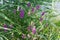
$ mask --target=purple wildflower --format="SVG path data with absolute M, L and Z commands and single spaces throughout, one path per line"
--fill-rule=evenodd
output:
M 15 10 L 14 8 L 13 13 L 16 13 L 16 9 Z
M 4 28 L 4 32 L 8 31 L 7 30 L 7 25 L 5 23 L 3 26 Z
M 32 33 L 35 34 L 36 32 L 36 28 L 34 26 L 32 29 Z
M 20 18 L 23 18 L 24 16 L 24 10 L 20 10 Z
M 42 14 L 42 17 L 45 13 L 46 12 L 42 12 L 41 16 Z
M 24 34 L 22 34 L 22 38 L 25 39 L 26 37 L 26 35 Z
M 35 11 L 33 7 L 31 11 L 34 12 Z
M 26 6 L 30 7 L 31 6 L 30 2 L 26 4 L 28 5 Z
M 40 21 L 44 20 L 42 19 L 44 18 L 40 18 Z
M 37 5 L 36 7 L 37 11 L 40 7 L 40 5 Z

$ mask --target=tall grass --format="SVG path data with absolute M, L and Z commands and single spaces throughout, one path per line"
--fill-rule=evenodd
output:
M 0 40 L 60 40 L 60 29 L 59 25 L 60 27 L 60 22 L 58 22 L 60 21 L 56 22 L 57 19 L 53 19 L 57 17 L 55 16 L 59 16 L 54 14 L 55 13 L 55 9 L 54 11 L 52 5 L 52 0 L 3 0 L 3 2 L 4 3 L 0 4 Z

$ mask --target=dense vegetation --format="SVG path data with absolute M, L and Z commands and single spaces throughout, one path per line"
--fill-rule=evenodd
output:
M 55 21 L 57 20 L 53 18 L 57 16 L 59 16 L 54 14 L 55 10 L 54 12 L 52 5 L 52 0 L 3 0 L 3 1 L 0 5 L 0 40 L 60 40 L 60 32 L 59 34 L 60 30 L 60 26 L 59 28 L 60 24 L 60 21 Z

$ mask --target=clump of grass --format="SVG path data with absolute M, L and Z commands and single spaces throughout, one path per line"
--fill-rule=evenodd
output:
M 60 28 L 53 22 L 52 22 L 51 18 L 52 18 L 54 14 L 52 14 L 52 11 L 54 11 L 50 8 L 48 7 L 51 7 L 51 2 L 53 1 L 49 0 L 51 1 L 45 0 L 47 1 L 37 0 L 39 1 L 35 0 L 37 1 L 33 0 L 30 1 L 26 0 L 17 0 L 11 1 L 11 0 L 8 2 L 9 1 L 5 1 L 3 5 L 1 5 L 0 10 L 1 8 L 0 13 L 0 32 L 1 30 L 0 35 L 1 38 L 0 39 L 3 40 L 3 39 L 6 40 L 59 40 L 60 36 L 59 37 L 59 32 Z

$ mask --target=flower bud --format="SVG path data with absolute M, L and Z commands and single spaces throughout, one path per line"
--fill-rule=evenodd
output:
M 39 10 L 40 6 L 41 5 L 37 5 L 36 8 L 36 10 Z
M 32 29 L 32 33 L 35 34 L 36 32 L 36 28 L 34 26 Z
M 30 7 L 31 6 L 30 2 L 26 4 L 28 5 L 26 6 Z

